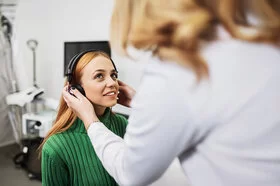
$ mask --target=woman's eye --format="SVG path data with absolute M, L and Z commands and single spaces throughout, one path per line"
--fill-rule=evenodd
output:
M 101 74 L 97 74 L 95 77 L 95 78 L 100 79 L 104 78 L 103 77 L 103 75 Z
M 118 78 L 118 74 L 117 73 L 113 73 L 111 76 L 113 80 L 114 78 L 114 80 Z

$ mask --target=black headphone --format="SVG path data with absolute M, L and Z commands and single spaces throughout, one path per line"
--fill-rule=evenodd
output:
M 67 80 L 69 83 L 69 90 L 68 88 L 69 93 L 73 95 L 70 91 L 71 88 L 75 88 L 81 92 L 85 97 L 86 95 L 86 94 L 83 88 L 80 84 L 72 84 L 73 77 L 75 69 L 76 66 L 80 58 L 85 54 L 89 52 L 99 52 L 106 53 L 106 52 L 99 50 L 93 49 L 89 49 L 91 50 L 86 50 L 81 52 L 77 54 L 73 57 L 71 59 L 68 65 L 67 70 L 66 77 L 67 75 Z M 112 62 L 114 69 L 118 72 L 116 67 L 112 59 L 110 57 L 110 61 Z

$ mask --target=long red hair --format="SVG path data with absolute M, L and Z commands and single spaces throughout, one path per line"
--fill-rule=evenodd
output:
M 61 96 L 57 114 L 55 121 L 52 127 L 47 134 L 40 146 L 39 149 L 41 151 L 44 144 L 48 139 L 51 136 L 57 133 L 59 133 L 65 131 L 71 127 L 74 122 L 77 118 L 77 117 L 74 113 L 67 105 L 62 96 Z M 109 56 L 105 53 L 100 51 L 96 51 L 92 52 L 89 52 L 83 55 L 78 62 L 75 69 L 73 73 L 73 78 L 72 83 L 75 84 L 80 84 L 80 80 L 82 76 L 82 71 L 85 66 L 93 59 L 99 56 L 102 56 L 106 58 L 111 60 Z M 66 81 L 64 86 L 68 85 L 68 81 Z

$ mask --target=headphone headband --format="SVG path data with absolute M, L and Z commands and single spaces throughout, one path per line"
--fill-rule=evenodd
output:
M 104 53 L 103 51 L 94 49 L 89 49 L 91 50 L 86 50 L 79 53 L 72 57 L 68 65 L 67 70 L 67 74 L 66 72 L 67 78 L 69 83 L 71 83 L 73 76 L 74 71 L 77 64 L 80 58 L 85 54 L 89 52 L 99 52 L 99 51 Z M 116 67 L 112 59 L 110 58 L 111 61 L 113 65 L 115 70 L 117 71 Z

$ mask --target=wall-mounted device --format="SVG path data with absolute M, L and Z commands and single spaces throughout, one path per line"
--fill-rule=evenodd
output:
M 7 105 L 17 105 L 21 107 L 22 107 L 26 104 L 32 102 L 35 98 L 44 93 L 44 89 L 40 88 L 34 86 L 20 92 L 18 92 L 11 94 L 7 96 L 6 97 L 6 101 Z
M 33 86 L 35 87 L 39 87 L 37 86 L 36 77 L 36 49 L 38 45 L 38 41 L 34 39 L 31 39 L 27 41 L 27 46 L 31 49 L 33 56 Z

